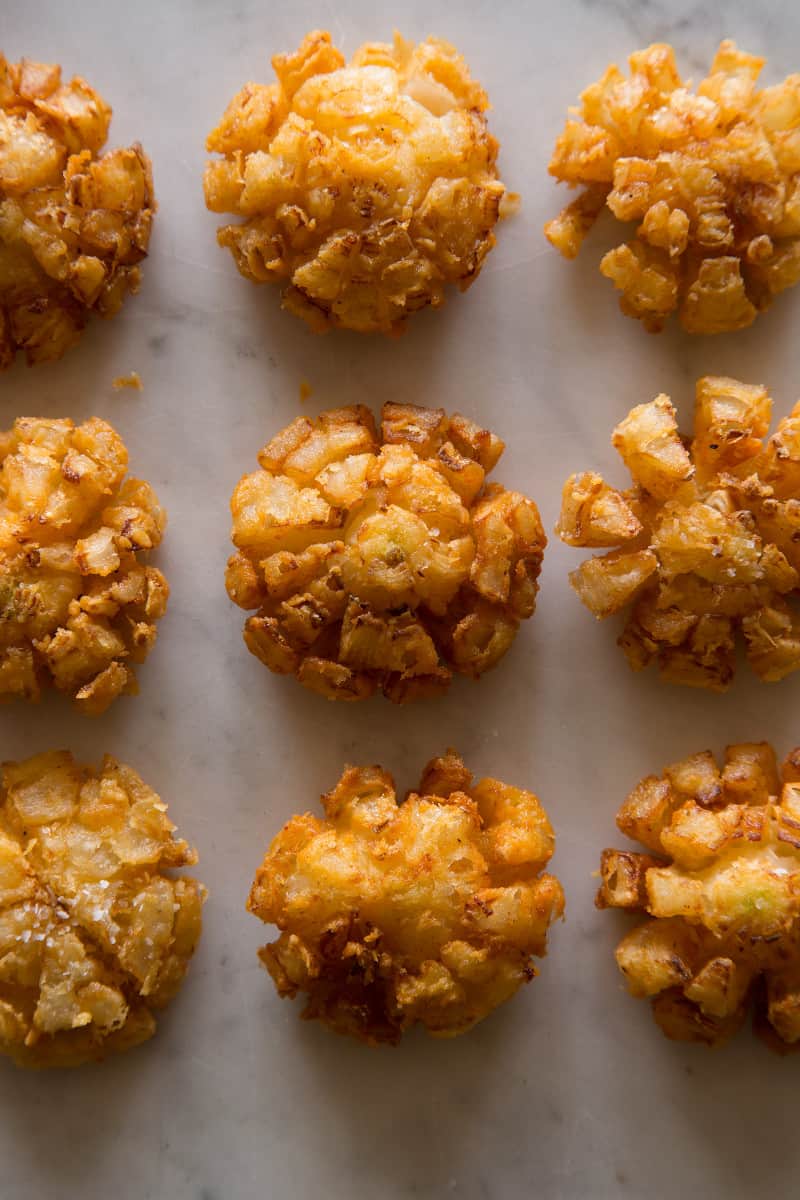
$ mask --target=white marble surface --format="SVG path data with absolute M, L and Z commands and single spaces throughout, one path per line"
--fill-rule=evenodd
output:
M 399 711 L 383 702 L 336 708 L 263 669 L 240 642 L 241 616 L 224 594 L 229 492 L 268 435 L 297 414 L 300 379 L 314 387 L 307 411 L 347 401 L 413 400 L 459 408 L 496 428 L 509 442 L 499 477 L 532 492 L 551 530 L 566 473 L 589 466 L 619 472 L 607 439 L 627 408 L 666 390 L 688 415 L 696 376 L 714 371 L 769 383 L 781 412 L 797 397 L 799 289 L 742 335 L 693 341 L 675 330 L 654 339 L 621 315 L 596 263 L 610 231 L 600 230 L 574 266 L 561 261 L 539 232 L 563 200 L 544 169 L 566 107 L 606 65 L 653 39 L 669 39 L 697 77 L 723 35 L 769 57 L 772 80 L 800 67 L 800 10 L 793 1 L 707 5 L 684 0 L 516 2 L 309 3 L 5 0 L 0 35 L 6 54 L 56 60 L 93 81 L 114 106 L 113 143 L 140 138 L 153 158 L 160 209 L 142 291 L 113 325 L 97 325 L 62 363 L 29 371 L 22 364 L 0 380 L 0 425 L 23 413 L 108 417 L 127 438 L 133 469 L 153 481 L 170 512 L 170 527 L 160 559 L 174 590 L 157 648 L 141 673 L 142 693 L 91 724 L 56 701 L 1 713 L 0 758 L 18 757 L 61 744 L 93 760 L 106 750 L 131 762 L 167 800 L 184 833 L 198 845 L 209 890 L 205 936 L 186 985 L 151 1044 L 101 1067 L 60 1074 L 24 1074 L 0 1063 L 0 1192 L 5 1199 L 172 1200 L 487 1198 L 725 1197 L 788 1196 L 796 1189 L 798 1060 L 775 1058 L 746 1034 L 719 1054 L 669 1044 L 653 1026 L 647 1005 L 626 997 L 610 955 L 623 922 L 591 906 L 599 850 L 615 840 L 614 809 L 636 778 L 693 749 L 770 736 L 782 751 L 799 741 L 800 678 L 767 688 L 742 677 L 724 698 L 671 688 L 629 672 L 608 628 L 598 628 L 567 588 L 574 552 L 553 543 L 546 557 L 540 608 L 501 667 L 477 685 L 464 683 L 440 701 Z M 292 48 L 309 27 L 328 26 L 344 49 L 390 34 L 394 23 L 413 39 L 434 31 L 458 44 L 492 97 L 504 179 L 524 197 L 474 289 L 437 314 L 422 314 L 399 343 L 337 335 L 318 340 L 279 308 L 275 292 L 246 284 L 214 241 L 215 218 L 205 212 L 200 189 L 204 135 L 241 82 L 268 78 L 270 53 Z M 336 779 L 343 760 L 382 762 L 408 787 L 426 758 L 454 743 L 477 770 L 536 788 L 554 819 L 569 911 L 536 983 L 468 1037 L 448 1044 L 412 1035 L 400 1049 L 369 1051 L 297 1020 L 297 1008 L 278 1000 L 254 957 L 263 929 L 242 907 L 265 842 L 292 811 L 305 808 Z M 145 392 L 112 392 L 112 377 L 135 368 Z

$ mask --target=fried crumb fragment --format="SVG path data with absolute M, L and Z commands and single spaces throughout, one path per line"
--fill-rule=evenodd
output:
M 229 597 L 243 609 L 258 611 L 245 622 L 246 646 L 274 672 L 294 675 L 306 686 L 331 699 L 360 700 L 378 690 L 397 703 L 446 691 L 455 672 L 476 678 L 499 661 L 515 637 L 520 621 L 533 615 L 545 537 L 534 501 L 485 480 L 504 450 L 500 439 L 458 414 L 448 417 L 444 410 L 387 403 L 379 438 L 371 412 L 362 405 L 327 411 L 314 420 L 300 416 L 268 443 L 259 454 L 260 470 L 241 479 L 232 498 L 234 556 L 229 560 L 226 581 Z
M 347 64 L 327 32 L 313 31 L 294 54 L 274 56 L 275 84 L 248 83 L 232 101 L 207 142 L 207 150 L 222 156 L 207 163 L 204 186 L 207 207 L 217 213 L 233 213 L 243 221 L 219 228 L 218 243 L 231 250 L 240 273 L 254 282 L 275 282 L 281 286 L 284 307 L 301 317 L 316 333 L 336 328 L 400 334 L 409 315 L 425 306 L 441 307 L 448 283 L 465 290 L 475 279 L 495 240 L 493 231 L 505 190 L 496 173 L 497 141 L 489 134 L 484 114 L 489 100 L 453 47 L 432 37 L 414 46 L 396 34 L 393 44 L 364 44 Z
M 148 551 L 160 545 L 167 517 L 150 485 L 126 475 L 128 456 L 122 440 L 111 426 L 95 417 L 76 427 L 70 420 L 19 418 L 10 431 L 0 432 L 0 702 L 15 698 L 36 701 L 47 686 L 71 696 L 80 710 L 90 714 L 102 713 L 119 695 L 137 692 L 134 664 L 142 663 L 156 640 L 156 623 L 166 610 L 169 588 L 161 572 L 144 561 Z
M 649 776 L 640 782 L 619 810 L 616 823 L 622 832 L 652 853 L 604 850 L 597 905 L 647 913 L 650 918 L 627 934 L 617 948 L 616 959 L 633 996 L 651 998 L 655 1020 L 669 1038 L 716 1046 L 726 1041 L 741 1027 L 750 1009 L 755 1005 L 755 1028 L 773 1048 L 786 1050 L 800 1043 L 800 786 L 796 767 L 800 751 L 793 750 L 780 768 L 769 743 L 729 745 L 721 770 L 710 750 L 669 766 L 661 777 Z
M 247 910 L 281 930 L 279 938 L 259 951 L 281 997 L 308 996 L 303 1015 L 371 1044 L 398 1042 L 405 1031 L 418 1022 L 434 1036 L 449 1037 L 464 1033 L 536 975 L 532 959 L 546 954 L 549 925 L 564 914 L 564 896 L 558 879 L 544 872 L 556 844 L 547 816 L 535 794 L 487 778 L 476 783 L 454 750 L 426 765 L 419 788 L 398 804 L 392 776 L 378 767 L 346 768 L 336 787 L 322 798 L 324 820 L 309 813 L 291 818 L 274 840 L 256 876 Z
M 156 206 L 150 162 L 139 143 L 101 154 L 111 119 L 111 109 L 81 77 L 62 84 L 60 67 L 26 60 L 11 64 L 0 53 L 0 370 L 9 367 L 20 350 L 31 364 L 58 359 L 79 338 L 92 313 L 113 318 L 128 294 L 138 291 Z
M 128 374 L 115 377 L 113 381 L 113 386 L 115 390 L 131 389 L 139 391 L 143 391 L 143 385 L 138 372 L 133 371 Z
M 68 752 L 43 753 L 20 763 L 4 763 L 0 791 L 0 1051 L 25 1067 L 73 1066 L 101 1059 L 146 1040 L 156 1031 L 156 1014 L 178 991 L 201 932 L 201 910 L 206 890 L 193 879 L 166 873 L 197 862 L 197 854 L 183 841 L 176 840 L 163 803 L 132 769 L 106 756 L 99 772 L 78 764 Z
M 515 216 L 520 212 L 522 205 L 522 199 L 520 193 L 506 191 L 500 200 L 499 215 L 501 220 L 509 219 Z
M 722 333 L 748 327 L 779 293 L 800 281 L 800 75 L 791 75 L 781 83 L 761 90 L 756 85 L 765 60 L 739 51 L 734 41 L 722 41 L 707 76 L 693 93 L 678 73 L 672 47 L 657 43 L 630 56 L 628 79 L 613 65 L 581 95 L 581 105 L 558 138 L 549 170 L 559 180 L 584 189 L 545 229 L 546 238 L 567 258 L 575 257 L 598 215 L 606 205 L 620 221 L 638 223 L 632 238 L 604 255 L 599 268 L 621 293 L 620 308 L 653 332 L 661 331 L 673 311 L 689 333 Z
M 590 471 L 571 476 L 565 484 L 557 533 L 569 545 L 608 550 L 587 560 L 569 577 L 583 603 L 599 618 L 632 608 L 619 643 L 635 671 L 657 660 L 663 680 L 723 692 L 733 681 L 737 635 L 743 638 L 750 667 L 762 681 L 778 681 L 800 667 L 800 412 L 799 403 L 767 439 L 773 403 L 764 387 L 707 375 L 696 386 L 695 433 L 692 442 L 679 436 L 675 409 L 666 395 L 634 408 L 615 431 L 612 439 L 632 477 L 633 487 L 621 492 Z

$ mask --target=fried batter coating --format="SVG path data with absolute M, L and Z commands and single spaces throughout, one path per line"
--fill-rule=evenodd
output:
M 632 995 L 651 998 L 655 1019 L 669 1038 L 718 1045 L 735 1034 L 755 1002 L 757 1031 L 777 1050 L 800 1044 L 800 748 L 793 750 L 779 769 L 773 749 L 767 742 L 728 746 L 722 771 L 709 750 L 667 767 L 662 776 L 648 776 L 637 785 L 617 814 L 617 825 L 624 834 L 646 846 L 650 853 L 604 850 L 597 904 L 648 913 L 651 918 L 624 937 L 615 955 Z
M 791 75 L 780 84 L 760 90 L 755 86 L 765 60 L 739 51 L 733 41 L 722 41 L 707 76 L 693 94 L 680 78 L 671 46 L 658 43 L 630 56 L 630 78 L 613 66 L 581 95 L 581 104 L 558 139 L 549 170 L 557 179 L 586 189 L 544 228 L 546 237 L 566 258 L 576 257 L 583 240 L 605 205 L 621 221 L 638 223 L 634 236 L 605 255 L 599 268 L 621 293 L 620 308 L 626 315 L 638 318 L 651 333 L 660 331 L 674 311 L 688 333 L 720 333 L 745 328 L 771 304 L 774 296 L 800 281 L 800 75 Z
M 101 154 L 111 119 L 111 108 L 79 76 L 62 85 L 60 67 L 24 59 L 13 65 L 0 53 L 0 369 L 10 367 L 18 350 L 24 351 L 29 364 L 57 359 L 78 340 L 92 312 L 112 318 L 119 310 L 127 294 L 138 291 L 155 209 L 150 161 L 139 144 Z
M 243 477 L 232 496 L 232 538 L 238 552 L 229 560 L 226 581 L 229 597 L 243 609 L 259 611 L 245 622 L 244 639 L 250 651 L 276 673 L 295 675 L 305 686 L 333 700 L 361 700 L 379 688 L 395 703 L 446 691 L 455 672 L 476 678 L 498 662 L 512 643 L 520 622 L 534 611 L 545 538 L 536 504 L 522 495 L 484 481 L 505 448 L 499 438 L 457 414 L 410 405 L 385 404 L 380 441 L 370 411 L 362 405 L 327 411 L 314 421 L 299 416 L 259 453 L 260 471 Z
M 118 434 L 104 421 L 93 418 L 76 427 L 71 420 L 19 418 L 11 431 L 0 432 L 0 702 L 14 698 L 38 701 L 43 688 L 51 686 L 74 698 L 77 708 L 92 715 L 103 712 L 120 694 L 135 694 L 137 687 L 133 665 L 143 662 L 156 640 L 156 622 L 166 611 L 169 589 L 162 572 L 143 563 L 145 553 L 160 544 L 167 518 L 149 484 L 126 476 L 128 453 Z
M 496 172 L 497 142 L 489 133 L 483 113 L 489 106 L 485 92 L 470 77 L 465 60 L 447 43 L 431 38 L 414 46 L 395 35 L 394 44 L 364 44 L 347 64 L 327 32 L 311 32 L 294 54 L 273 57 L 276 84 L 249 83 L 233 100 L 207 142 L 207 149 L 224 157 L 208 162 L 204 183 L 207 208 L 217 213 L 233 213 L 244 221 L 219 228 L 218 244 L 231 250 L 240 273 L 254 282 L 279 282 L 284 305 L 317 332 L 339 327 L 364 332 L 401 333 L 408 315 L 428 305 L 442 306 L 447 283 L 465 289 L 473 282 L 495 240 L 493 232 L 505 190 Z
M 477 783 L 453 750 L 427 764 L 419 788 L 398 805 L 393 778 L 379 767 L 346 768 L 335 789 L 323 797 L 324 821 L 309 813 L 293 817 L 275 838 L 258 872 L 247 905 L 249 911 L 280 929 L 280 937 L 258 953 L 282 997 L 309 996 L 303 1015 L 371 1044 L 398 1042 L 403 1032 L 418 1022 L 435 1036 L 450 1037 L 466 1032 L 537 974 L 531 957 L 546 955 L 548 928 L 564 911 L 563 889 L 555 877 L 543 873 L 556 844 L 547 815 L 535 795 L 488 778 Z
M 157 1012 L 177 993 L 201 932 L 201 910 L 206 890 L 192 878 L 169 876 L 165 871 L 197 863 L 197 854 L 183 841 L 177 841 L 164 804 L 132 769 L 107 756 L 99 772 L 79 765 L 68 752 L 50 752 L 3 766 L 0 794 L 0 1052 L 27 1067 L 74 1066 L 124 1050 L 153 1036 Z
M 674 408 L 665 394 L 632 410 L 611 438 L 633 478 L 633 488 L 620 492 L 591 471 L 571 476 L 565 485 L 557 533 L 569 545 L 613 550 L 587 559 L 569 578 L 581 601 L 600 619 L 633 605 L 620 644 L 635 671 L 657 659 L 663 680 L 718 691 L 727 690 L 734 676 L 737 632 L 743 636 L 749 665 L 762 681 L 774 682 L 800 668 L 800 612 L 797 607 L 800 562 L 800 402 L 767 439 L 773 402 L 764 387 L 708 375 L 697 382 L 694 441 L 680 438 Z

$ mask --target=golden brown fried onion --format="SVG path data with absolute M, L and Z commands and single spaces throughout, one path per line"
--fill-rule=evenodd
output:
M 307 995 L 304 1017 L 320 1019 L 332 1029 L 370 1043 L 395 1042 L 416 1022 L 436 1036 L 449 1037 L 465 1032 L 536 975 L 531 957 L 545 955 L 549 926 L 564 913 L 563 891 L 556 877 L 542 873 L 554 850 L 554 833 L 535 795 L 486 778 L 476 784 L 454 751 L 427 764 L 418 790 L 398 805 L 392 777 L 379 768 L 347 768 L 333 791 L 323 797 L 325 820 L 308 813 L 291 819 L 273 842 L 256 876 L 247 909 L 282 932 L 259 953 L 281 996 Z
M 800 614 L 797 605 L 800 564 L 800 403 L 767 439 L 773 403 L 765 388 L 722 377 L 704 377 L 697 383 L 694 440 L 679 437 L 675 411 L 667 395 L 633 409 L 615 431 L 612 439 L 634 481 L 630 489 L 620 492 L 591 471 L 571 476 L 565 485 L 557 533 L 567 544 L 606 550 L 587 560 L 569 578 L 584 604 L 600 619 L 632 606 L 620 644 L 635 671 L 656 660 L 664 680 L 724 692 L 733 680 L 737 634 L 743 636 L 749 665 L 761 680 L 773 682 L 800 668 Z
M 95 417 L 76 427 L 70 420 L 19 418 L 11 430 L 0 433 L 0 701 L 18 698 L 37 701 L 43 688 L 51 686 L 74 698 L 78 708 L 92 714 L 103 712 L 120 694 L 137 692 L 134 664 L 143 662 L 156 640 L 156 622 L 166 610 L 169 589 L 163 574 L 143 561 L 148 551 L 160 544 L 167 518 L 149 484 L 126 476 L 128 452 L 115 430 Z
M 484 481 L 504 450 L 501 440 L 462 416 L 410 405 L 385 404 L 380 439 L 370 411 L 362 406 L 327 411 L 314 421 L 301 416 L 269 442 L 259 454 L 260 470 L 242 478 L 232 497 L 232 539 L 239 552 L 229 560 L 226 583 L 230 598 L 246 610 L 259 610 L 246 621 L 244 636 L 249 649 L 274 672 L 295 675 L 304 685 L 331 699 L 360 700 L 379 688 L 395 703 L 446 691 L 454 672 L 476 678 L 497 663 L 511 645 L 521 621 L 534 611 L 545 538 L 536 505 L 524 495 Z
M 156 1014 L 178 991 L 201 931 L 201 909 L 206 890 L 192 878 L 168 875 L 166 871 L 196 863 L 197 857 L 184 841 L 175 840 L 165 806 L 132 769 L 106 757 L 99 773 L 77 764 L 68 752 L 55 752 L 4 765 L 0 790 L 0 1051 L 24 1067 L 76 1066 L 141 1043 L 155 1033 Z
M 77 341 L 92 312 L 110 318 L 118 312 L 127 294 L 138 291 L 155 209 L 150 161 L 139 144 L 101 154 L 110 123 L 111 109 L 83 79 L 77 77 L 63 85 L 59 66 L 23 60 L 14 65 L 0 55 L 0 369 L 10 366 L 19 349 L 31 364 L 56 359 Z
M 616 816 L 620 831 L 645 846 L 649 853 L 609 850 L 603 852 L 597 905 L 647 913 L 650 919 L 634 928 L 620 943 L 615 955 L 632 995 L 651 998 L 655 1019 L 669 1038 L 718 1045 L 739 1030 L 755 1000 L 757 1029 L 774 1048 L 785 1050 L 800 1043 L 800 748 L 790 752 L 780 769 L 769 743 L 729 745 L 721 771 L 710 751 L 698 753 L 640 781 Z
M 765 60 L 740 52 L 732 41 L 723 41 L 707 76 L 693 93 L 680 79 L 671 46 L 657 43 L 631 56 L 628 79 L 614 65 L 581 95 L 581 105 L 559 136 L 549 170 L 558 179 L 585 190 L 544 228 L 548 240 L 568 258 L 576 257 L 584 238 L 605 206 L 621 221 L 638 223 L 634 236 L 605 255 L 599 268 L 621 293 L 620 308 L 653 332 L 661 330 L 673 311 L 689 333 L 717 333 L 745 328 L 783 291 L 800 281 L 800 75 L 789 76 L 783 83 L 759 90 L 756 84 Z
M 336 327 L 365 332 L 400 333 L 408 315 L 428 305 L 442 306 L 448 283 L 464 289 L 475 280 L 491 247 L 505 189 L 496 171 L 497 146 L 483 115 L 489 101 L 454 48 L 431 37 L 415 46 L 396 36 L 393 44 L 364 44 L 347 64 L 327 32 L 311 32 L 294 54 L 273 57 L 276 84 L 249 83 L 232 101 L 206 145 L 222 157 L 208 162 L 205 178 L 205 201 L 212 212 L 231 212 L 243 220 L 220 228 L 217 241 L 231 250 L 240 273 L 254 282 L 272 281 L 281 285 L 284 305 L 320 333 Z

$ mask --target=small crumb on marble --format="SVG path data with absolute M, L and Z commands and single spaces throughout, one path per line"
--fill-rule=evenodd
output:
M 133 389 L 139 391 L 143 391 L 143 385 L 138 372 L 133 371 L 126 375 L 116 376 L 113 381 L 113 388 L 118 391 L 124 389 Z
M 300 403 L 304 403 L 312 396 L 312 389 L 307 380 L 303 379 L 300 383 L 299 390 L 299 397 Z

